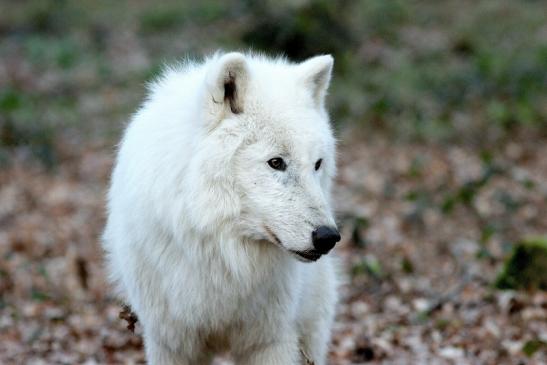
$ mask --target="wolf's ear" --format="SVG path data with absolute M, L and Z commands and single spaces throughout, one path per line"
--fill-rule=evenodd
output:
M 303 79 L 305 85 L 310 91 L 316 106 L 321 107 L 323 106 L 327 90 L 330 82 L 334 60 L 331 55 L 323 55 L 311 58 L 301 63 L 298 67 Z
M 206 77 L 207 88 L 213 103 L 213 107 L 221 112 L 230 111 L 234 114 L 238 114 L 243 112 L 244 104 L 244 97 L 247 85 L 248 75 L 247 63 L 244 55 L 237 52 L 232 52 L 224 55 L 217 59 L 208 73 Z

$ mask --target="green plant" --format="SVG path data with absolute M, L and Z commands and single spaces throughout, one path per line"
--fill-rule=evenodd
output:
M 510 256 L 506 261 L 501 272 L 496 279 L 495 286 L 500 289 L 536 289 L 547 290 L 547 238 L 541 238 L 537 237 L 523 240 L 515 245 Z

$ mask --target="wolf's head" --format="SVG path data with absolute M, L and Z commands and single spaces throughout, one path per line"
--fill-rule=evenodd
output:
M 330 196 L 331 180 L 335 173 L 335 142 L 324 105 L 324 100 L 331 76 L 333 61 L 330 55 L 314 57 L 300 64 L 290 64 L 283 60 L 275 60 L 238 53 L 229 53 L 214 59 L 208 70 L 204 90 L 204 99 L 207 104 L 204 115 L 207 132 L 215 141 L 219 161 L 223 161 L 224 166 L 216 166 L 218 175 L 230 175 L 229 182 L 224 184 L 225 194 L 235 194 L 234 199 L 228 200 L 220 198 L 218 204 L 228 201 L 237 202 L 236 226 L 239 232 L 246 237 L 261 240 L 267 240 L 290 252 L 303 261 L 315 261 L 322 255 L 328 253 L 340 238 L 331 209 Z

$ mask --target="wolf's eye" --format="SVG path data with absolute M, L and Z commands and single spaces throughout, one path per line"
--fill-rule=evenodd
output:
M 322 163 L 322 159 L 319 159 L 315 164 L 315 169 L 316 171 L 320 168 Z
M 287 166 L 285 162 L 282 158 L 278 157 L 268 160 L 267 162 L 270 167 L 276 170 L 284 171 L 285 170 Z

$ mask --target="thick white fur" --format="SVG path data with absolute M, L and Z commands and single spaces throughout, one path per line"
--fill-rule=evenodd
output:
M 150 364 L 208 364 L 215 353 L 229 351 L 237 364 L 260 365 L 304 364 L 303 351 L 318 365 L 325 364 L 336 299 L 336 280 L 331 256 L 327 255 L 314 262 L 301 262 L 290 250 L 300 251 L 312 248 L 311 231 L 321 225 L 335 226 L 330 203 L 330 184 L 335 171 L 335 143 L 323 103 L 332 70 L 332 56 L 318 56 L 300 64 L 248 54 L 230 53 L 215 55 L 201 63 L 188 63 L 168 70 L 151 86 L 149 95 L 128 126 L 120 146 L 108 197 L 108 220 L 103 239 L 110 275 L 123 299 L 131 305 L 143 326 L 147 359 Z M 275 171 L 266 162 L 279 156 L 287 162 L 287 171 Z M 231 82 L 236 91 L 231 100 L 225 98 L 226 84 Z M 323 159 L 320 170 L 314 170 L 317 159 Z

